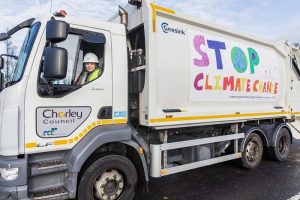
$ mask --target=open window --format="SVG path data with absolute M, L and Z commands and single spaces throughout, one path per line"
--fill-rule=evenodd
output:
M 51 96 L 64 95 L 69 93 L 101 77 L 104 72 L 104 50 L 106 40 L 104 35 L 100 33 L 85 32 L 81 30 L 77 30 L 71 29 L 74 31 L 68 34 L 68 38 L 64 41 L 53 45 L 66 49 L 68 53 L 68 61 L 67 74 L 65 78 L 61 80 L 55 80 L 50 82 L 45 78 L 43 74 L 44 69 L 44 65 L 43 58 L 40 67 L 38 86 L 38 91 L 41 96 Z M 93 60 L 86 59 L 88 55 L 93 55 Z M 47 44 L 46 47 L 50 45 L 51 44 Z
M 146 55 L 146 51 L 145 34 L 144 24 L 132 30 L 127 34 L 128 54 L 129 81 L 129 108 L 131 123 L 135 125 L 139 125 L 139 94 L 143 92 L 145 84 L 146 74 L 146 68 L 145 66 L 147 62 Z

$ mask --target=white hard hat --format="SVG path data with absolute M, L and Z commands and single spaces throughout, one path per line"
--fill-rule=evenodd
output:
M 84 57 L 83 63 L 95 63 L 99 64 L 99 61 L 97 56 L 93 53 L 87 53 Z

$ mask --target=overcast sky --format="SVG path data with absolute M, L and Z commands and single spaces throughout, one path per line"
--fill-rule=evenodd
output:
M 156 4 L 172 8 L 178 12 L 214 22 L 220 24 L 231 27 L 235 30 L 244 32 L 270 40 L 277 40 L 285 38 L 292 42 L 300 42 L 300 11 L 299 13 L 300 4 L 300 0 L 290 0 L 286 1 L 280 0 L 155 0 Z M 125 5 L 128 0 L 52 0 L 52 12 L 57 11 L 62 9 L 66 10 L 69 15 L 76 16 L 83 18 L 92 18 L 96 20 L 107 20 L 117 11 L 118 5 Z M 0 26 L 0 32 L 5 32 L 8 27 L 10 28 L 27 19 L 41 15 L 50 11 L 51 5 L 51 0 L 0 0 L 0 9 L 1 7 L 0 17 L 1 21 Z M 24 31 L 14 37 L 14 41 L 20 50 L 19 44 L 25 34 Z M 0 51 L 3 52 L 3 44 L 0 44 Z

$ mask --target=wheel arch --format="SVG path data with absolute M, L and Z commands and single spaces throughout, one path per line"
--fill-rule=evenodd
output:
M 148 169 L 146 163 L 146 161 L 144 155 L 139 153 L 139 145 L 133 141 L 124 141 L 122 142 L 115 142 L 107 143 L 102 145 L 93 152 L 86 160 L 82 166 L 80 170 L 78 179 L 80 180 L 82 173 L 84 173 L 85 169 L 87 169 L 89 165 L 98 159 L 104 156 L 109 155 L 119 155 L 123 156 L 127 158 L 132 162 L 136 169 L 138 175 L 139 181 L 143 180 L 148 182 L 149 180 Z
M 110 125 L 106 126 L 102 126 L 96 127 L 89 132 L 73 149 L 66 153 L 65 158 L 69 164 L 68 167 L 68 171 L 78 173 L 81 169 L 83 165 L 90 156 L 100 147 L 108 143 L 122 141 L 126 141 L 131 139 L 131 130 L 129 126 L 125 125 Z
M 146 162 L 145 155 L 139 153 L 140 146 L 136 142 L 132 141 L 131 135 L 132 129 L 127 125 L 117 125 L 103 126 L 97 127 L 93 129 L 71 150 L 66 154 L 65 158 L 68 164 L 68 172 L 73 173 L 80 173 L 86 166 L 90 162 L 94 159 L 102 155 L 106 152 L 117 153 L 122 155 L 128 158 L 134 165 L 138 173 L 139 178 L 143 177 L 144 180 L 149 181 L 148 169 Z
M 274 147 L 276 146 L 276 142 L 278 135 L 280 132 L 280 130 L 284 128 L 287 129 L 291 138 L 291 144 L 293 143 L 293 139 L 292 132 L 289 126 L 285 123 L 282 123 L 278 125 L 274 128 L 273 134 L 274 133 L 270 142 L 270 146 Z
M 246 140 L 247 140 L 251 133 L 255 133 L 258 134 L 261 139 L 264 146 L 269 147 L 269 142 L 267 138 L 266 134 L 264 130 L 258 127 L 245 127 L 243 130 L 245 134 L 245 138 L 243 140 L 241 144 L 240 151 L 243 152 L 244 150 Z

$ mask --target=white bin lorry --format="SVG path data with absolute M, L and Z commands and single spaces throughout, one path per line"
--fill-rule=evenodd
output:
M 0 199 L 61 199 L 76 198 L 80 200 L 95 199 L 104 200 L 133 199 L 138 182 L 147 183 L 151 177 L 157 178 L 234 159 L 240 159 L 243 166 L 249 169 L 257 167 L 261 161 L 263 153 L 279 161 L 285 160 L 288 156 L 293 138 L 300 134 L 300 50 L 284 41 L 273 43 L 240 33 L 212 23 L 184 16 L 174 11 L 144 0 L 129 0 L 129 4 L 124 8 L 120 7 L 118 13 L 107 22 L 101 22 L 69 17 L 63 12 L 27 20 L 6 33 L 0 34 L 0 40 L 4 41 L 21 29 L 29 28 L 19 55 L 16 68 L 10 81 L 4 83 L 2 74 L 1 79 L 0 108 Z M 89 53 L 97 56 L 97 69 L 102 72 L 91 80 L 79 85 L 78 80 L 85 75 L 86 69 L 82 59 Z M 0 65 L 3 70 L 3 57 L 12 55 L 1 55 Z

